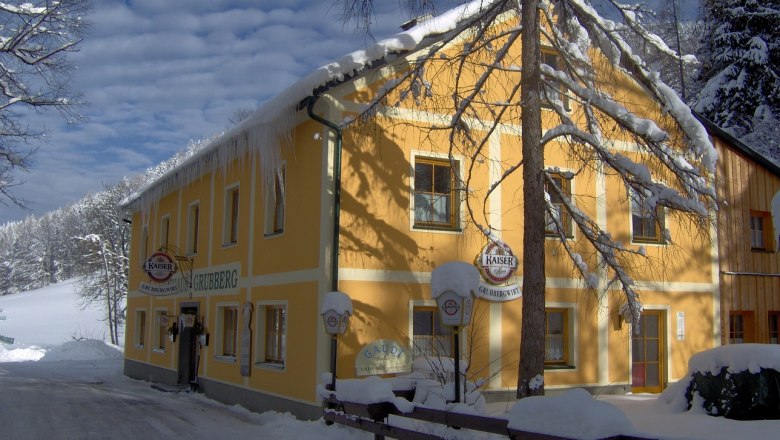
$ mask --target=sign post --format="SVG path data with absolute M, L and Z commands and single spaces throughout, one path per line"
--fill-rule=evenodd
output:
M 321 314 L 326 332 L 332 336 L 331 347 L 331 383 L 328 388 L 332 391 L 336 391 L 336 371 L 338 335 L 346 332 L 349 319 L 353 311 L 351 299 L 348 295 L 342 292 L 335 291 L 326 293 L 321 310 Z
M 463 262 L 449 262 L 438 267 L 432 272 L 431 281 L 432 297 L 436 300 L 442 324 L 453 327 L 454 359 L 455 403 L 460 403 L 460 350 L 459 333 L 460 327 L 470 325 L 473 303 L 473 297 L 478 290 L 480 277 L 479 272 L 473 265 Z

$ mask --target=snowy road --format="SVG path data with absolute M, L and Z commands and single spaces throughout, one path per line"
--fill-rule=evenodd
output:
M 296 437 L 300 438 L 301 423 L 311 430 L 312 438 L 326 426 L 321 422 L 296 422 L 292 416 L 274 413 L 256 414 L 241 408 L 226 406 L 192 393 L 167 393 L 152 389 L 149 383 L 132 380 L 121 375 L 121 358 L 116 360 L 0 363 L 0 438 L 17 440 L 34 439 L 108 439 L 127 440 L 249 438 L 258 439 L 287 438 L 291 422 L 296 426 Z M 349 433 L 341 432 L 337 438 L 355 438 Z

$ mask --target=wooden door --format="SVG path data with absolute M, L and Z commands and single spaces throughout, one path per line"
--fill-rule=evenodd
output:
M 631 355 L 632 377 L 632 392 L 640 392 L 659 393 L 663 390 L 665 382 L 665 368 L 667 354 L 665 348 L 664 334 L 665 324 L 664 311 L 649 311 L 642 312 L 639 333 L 632 331 L 632 351 Z

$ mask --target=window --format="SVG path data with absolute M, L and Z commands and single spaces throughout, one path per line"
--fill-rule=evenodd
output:
M 199 213 L 199 203 L 192 203 L 188 210 L 188 229 L 187 252 L 188 255 L 193 255 L 197 254 L 198 250 Z
M 237 353 L 238 319 L 238 306 L 222 306 L 218 308 L 218 328 L 221 329 L 221 336 L 217 350 L 218 356 L 231 358 L 235 358 Z
M 545 318 L 545 365 L 549 366 L 558 365 L 570 365 L 569 355 L 568 318 L 569 310 L 564 308 L 547 308 Z
M 753 331 L 753 313 L 748 311 L 730 311 L 729 328 L 729 343 L 733 344 L 750 343 L 755 342 Z
M 564 206 L 564 201 L 556 190 L 550 187 L 551 183 L 563 193 L 566 198 L 570 200 L 571 194 L 571 179 L 567 178 L 560 174 L 552 174 L 545 182 L 545 192 L 549 195 L 552 208 L 552 213 L 546 213 L 546 219 L 545 234 L 548 236 L 560 236 L 557 225 L 561 225 L 564 229 L 564 235 L 569 238 L 573 237 L 571 216 Z
M 449 160 L 416 157 L 414 168 L 414 226 L 424 228 L 458 229 L 459 202 L 456 190 L 456 173 L 452 170 L 458 168 L 458 162 L 454 162 L 452 168 Z
M 282 233 L 284 229 L 285 213 L 285 204 L 286 194 L 285 190 L 286 178 L 286 166 L 282 165 L 274 177 L 273 187 L 268 189 L 266 193 L 265 208 L 265 234 L 270 235 Z
M 750 211 L 750 230 L 751 250 L 766 251 L 773 249 L 768 239 L 773 236 L 770 220 L 771 216 L 768 212 L 760 211 Z
M 768 315 L 769 337 L 769 343 L 774 344 L 780 344 L 780 311 L 770 311 Z
M 435 307 L 415 307 L 413 311 L 413 320 L 412 327 L 413 331 L 412 344 L 413 358 L 424 357 L 438 358 L 441 357 L 451 357 L 453 352 L 453 340 L 451 327 L 440 324 L 439 310 Z
M 664 243 L 663 233 L 664 217 L 662 208 L 650 203 L 644 189 L 629 189 L 631 208 L 632 241 L 643 243 Z
M 238 236 L 239 208 L 239 188 L 236 186 L 227 190 L 225 196 L 225 218 L 223 242 L 225 245 L 236 244 Z
M 168 337 L 169 319 L 167 311 L 163 310 L 159 310 L 155 312 L 155 320 L 156 324 L 155 331 L 155 345 L 154 349 L 157 351 L 165 351 L 166 347 L 166 341 Z
M 136 310 L 135 329 L 135 344 L 137 348 L 145 348 L 146 324 L 146 310 Z
M 287 331 L 287 304 L 283 302 L 273 302 L 269 303 L 260 304 L 258 308 L 258 332 L 256 352 L 258 353 L 257 364 L 266 365 L 276 367 L 284 367 L 286 361 Z
M 543 102 L 548 102 L 560 101 L 564 110 L 569 111 L 570 107 L 569 98 L 565 91 L 562 87 L 557 87 L 551 84 L 546 84 L 543 90 L 546 98 Z M 541 55 L 542 57 L 541 62 L 551 67 L 556 70 L 561 70 L 559 55 L 549 51 L 542 50 Z
M 148 256 L 148 244 L 149 236 L 148 231 L 148 227 L 149 226 L 145 225 L 142 227 L 140 247 L 140 262 L 142 266 L 143 266 Z
M 166 246 L 169 242 L 169 233 L 170 217 L 166 216 L 161 219 L 160 228 L 160 246 Z

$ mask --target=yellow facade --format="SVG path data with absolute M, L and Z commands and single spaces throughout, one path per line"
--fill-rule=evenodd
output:
M 514 173 L 488 194 L 502 169 L 520 162 L 519 116 L 492 127 L 483 160 L 471 162 L 460 151 L 453 154 L 462 177 L 468 175 L 468 188 L 453 206 L 450 228 L 420 226 L 415 211 L 415 164 L 448 159 L 449 132 L 434 127 L 448 115 L 404 105 L 380 109 L 374 118 L 347 126 L 343 133 L 337 262 L 332 260 L 334 208 L 334 149 L 338 146 L 336 133 L 308 117 L 305 110 L 297 111 L 291 144 L 282 150 L 283 187 L 275 193 L 275 176 L 263 176 L 260 155 L 244 152 L 219 167 L 204 166 L 193 178 L 147 203 L 134 203 L 127 323 L 126 371 L 130 376 L 186 385 L 197 376 L 197 385 L 206 393 L 256 409 L 290 409 L 304 415 L 315 415 L 319 404 L 316 388 L 330 368 L 330 341 L 319 318 L 323 295 L 335 287 L 351 296 L 354 310 L 347 333 L 338 341 L 337 377 L 355 378 L 355 360 L 362 347 L 378 339 L 393 339 L 412 349 L 416 316 L 434 306 L 430 291 L 431 271 L 449 261 L 473 262 L 488 241 L 473 222 L 492 225 L 498 237 L 518 254 L 523 245 L 522 173 Z M 665 224 L 676 245 L 633 242 L 629 193 L 620 179 L 596 167 L 578 170 L 569 190 L 576 205 L 620 242 L 648 255 L 632 261 L 632 271 L 649 323 L 640 340 L 619 316 L 620 292 L 614 287 L 604 295 L 586 287 L 557 239 L 545 240 L 546 308 L 562 320 L 562 330 L 545 374 L 546 388 L 586 387 L 596 389 L 659 391 L 685 374 L 690 355 L 719 344 L 720 307 L 717 252 L 709 231 L 698 232 L 669 212 Z M 473 323 L 463 334 L 461 350 L 470 361 L 468 377 L 486 379 L 486 393 L 512 393 L 517 383 L 522 299 L 501 303 L 477 298 Z M 388 79 L 407 68 L 405 57 L 336 85 L 319 96 L 314 111 L 328 121 L 341 121 L 354 116 Z M 138 287 L 149 279 L 141 267 L 148 256 L 163 244 L 192 264 L 193 287 L 169 297 L 146 296 Z M 580 166 L 567 145 L 553 143 L 546 149 L 545 166 L 565 172 Z M 610 79 L 631 106 L 652 113 L 658 111 L 634 83 Z M 605 285 L 608 273 L 601 268 L 592 248 L 573 231 L 569 242 Z M 179 338 L 159 346 L 161 312 L 179 324 Z M 193 312 L 209 341 L 202 349 L 182 319 Z M 444 92 L 454 87 L 444 65 L 431 71 L 434 87 Z M 615 138 L 615 149 L 628 157 L 638 154 L 627 139 Z M 487 90 L 502 88 L 519 77 L 516 72 L 499 79 Z M 639 384 L 637 378 L 652 371 L 654 381 Z M 656 351 L 651 362 L 644 362 L 647 346 Z M 284 194 L 282 208 L 274 204 L 273 194 Z M 487 129 L 476 125 L 470 129 L 484 136 Z M 522 282 L 522 268 L 511 281 Z M 283 315 L 284 326 L 272 324 Z M 198 212 L 197 229 L 191 217 Z M 331 278 L 335 263 L 338 279 Z

